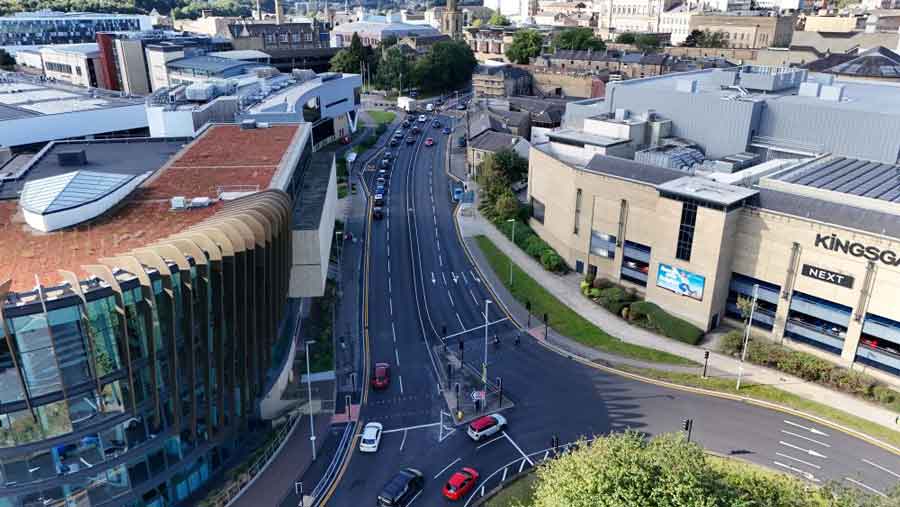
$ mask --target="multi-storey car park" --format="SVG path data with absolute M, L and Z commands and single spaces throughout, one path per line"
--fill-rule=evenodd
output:
M 324 289 L 336 197 L 333 155 L 312 153 L 310 124 L 253 125 L 247 121 L 242 125 L 211 124 L 195 138 L 158 138 L 53 142 L 32 159 L 16 181 L 5 181 L 0 206 L 0 446 L 0 505 L 15 507 L 37 505 L 174 505 L 199 490 L 235 451 L 250 420 L 260 415 L 262 399 L 276 391 L 294 346 L 289 316 L 295 298 L 320 295 Z

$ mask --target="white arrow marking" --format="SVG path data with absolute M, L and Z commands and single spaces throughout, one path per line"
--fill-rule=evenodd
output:
M 817 440 L 794 433 L 786 430 L 781 430 L 781 432 L 789 435 L 821 445 L 827 448 L 832 446 L 828 444 Z
M 431 278 L 432 284 L 434 284 L 436 283 L 436 279 L 434 273 L 435 272 L 431 272 Z
M 821 454 L 813 450 L 809 449 L 805 449 L 795 445 L 783 441 L 779 441 L 780 444 L 805 453 L 812 456 L 827 459 L 827 456 Z
M 455 272 L 451 272 L 451 275 L 455 285 L 456 283 L 457 285 L 459 277 L 458 276 Z
M 444 272 L 441 272 L 442 277 L 444 285 L 445 285 L 446 287 L 447 283 L 446 277 Z
M 820 482 L 814 475 L 810 473 L 785 464 L 777 461 L 773 461 L 773 463 L 794 472 L 810 481 L 816 482 Z
M 795 427 L 804 429 L 816 435 L 824 436 L 828 437 L 828 434 L 817 429 L 813 427 L 807 427 L 794 422 L 787 420 L 783 420 L 784 423 Z

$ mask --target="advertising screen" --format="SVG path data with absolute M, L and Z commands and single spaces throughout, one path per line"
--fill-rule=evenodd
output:
M 702 300 L 705 284 L 705 277 L 682 269 L 665 264 L 660 263 L 658 267 L 657 278 L 657 285 L 680 295 L 686 296 L 698 300 Z

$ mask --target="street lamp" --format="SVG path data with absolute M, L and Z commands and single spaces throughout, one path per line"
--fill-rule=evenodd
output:
M 509 284 L 512 288 L 513 280 L 513 262 L 511 257 L 509 257 Z M 512 241 L 515 246 L 515 239 L 516 219 L 507 219 L 506 222 L 512 222 Z
M 487 388 L 487 370 L 488 338 L 488 312 L 489 304 L 493 302 L 489 299 L 485 299 L 485 311 L 484 315 L 485 319 L 484 350 L 484 355 L 482 371 L 483 390 L 486 394 Z
M 746 357 L 747 349 L 750 336 L 751 327 L 757 302 L 759 284 L 754 284 L 753 287 L 751 307 L 749 317 L 746 326 L 745 333 L 742 345 L 742 350 L 736 386 L 736 390 L 740 390 L 742 380 L 745 357 Z
M 315 441 L 316 439 L 314 431 L 314 423 L 312 409 L 311 405 L 312 399 L 311 381 L 310 362 L 309 346 L 315 343 L 315 341 L 305 341 L 307 376 L 308 394 L 309 398 L 308 402 L 309 406 L 308 407 L 310 423 L 310 439 L 312 450 L 313 461 L 316 461 L 316 450 Z

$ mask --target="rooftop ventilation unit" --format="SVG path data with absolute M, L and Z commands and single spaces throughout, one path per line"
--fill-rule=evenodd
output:
M 210 206 L 213 200 L 208 197 L 196 197 L 191 199 L 188 208 L 201 208 Z
M 187 208 L 187 199 L 183 196 L 176 196 L 171 199 L 171 210 L 183 210 Z
M 59 165 L 68 167 L 71 166 L 82 166 L 87 164 L 86 154 L 84 149 L 79 150 L 73 150 L 61 151 L 57 153 L 57 157 Z
M 241 130 L 249 130 L 256 129 L 257 125 L 255 120 L 253 119 L 246 119 L 241 122 L 240 126 Z
M 698 81 L 696 80 L 680 79 L 676 81 L 676 91 L 684 93 L 697 93 L 698 89 Z

